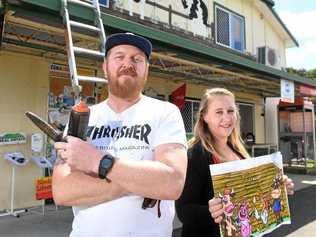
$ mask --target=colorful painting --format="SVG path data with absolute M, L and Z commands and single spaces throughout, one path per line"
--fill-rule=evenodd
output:
M 249 237 L 262 236 L 274 230 L 284 224 L 290 224 L 291 221 L 286 189 L 282 179 L 283 171 L 282 157 L 280 152 L 269 155 L 263 156 L 250 159 L 210 165 L 210 169 L 212 177 L 215 196 L 221 198 L 224 208 L 224 218 L 220 225 L 221 231 L 221 236 L 226 237 Z

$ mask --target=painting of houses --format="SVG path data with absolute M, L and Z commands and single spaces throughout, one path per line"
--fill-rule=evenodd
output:
M 224 219 L 221 223 L 221 236 L 247 237 L 252 236 L 261 236 L 275 229 L 284 224 L 290 224 L 291 222 L 287 193 L 283 181 L 282 176 L 283 172 L 282 167 L 282 157 L 280 153 L 273 153 L 273 154 L 255 158 L 213 165 L 210 166 L 215 196 L 221 198 L 224 208 Z

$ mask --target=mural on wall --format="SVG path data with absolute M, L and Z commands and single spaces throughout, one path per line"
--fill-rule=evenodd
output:
M 182 28 L 191 32 L 195 35 L 197 35 L 205 37 L 209 37 L 211 33 L 208 21 L 209 14 L 207 6 L 207 2 L 204 0 L 181 0 L 181 3 L 173 5 L 172 10 L 182 13 L 184 8 L 184 14 L 188 16 L 187 19 L 182 19 L 177 21 L 173 21 L 172 24 L 173 26 Z M 141 6 L 140 13 L 141 19 L 144 19 L 144 5 L 148 4 L 152 10 L 152 14 L 149 16 L 153 22 L 158 22 L 162 21 L 156 11 L 161 12 L 162 10 L 166 11 L 166 6 L 158 1 L 150 1 L 146 2 L 145 0 L 128 0 L 129 5 L 130 16 L 135 11 L 132 11 Z M 168 19 L 163 20 L 168 23 Z M 148 17 L 148 10 L 146 14 Z
M 188 2 L 190 5 L 190 11 L 189 15 L 190 19 L 197 18 L 198 18 L 199 8 L 200 8 L 202 15 L 202 20 L 204 25 L 207 25 L 208 17 L 208 10 L 206 4 L 201 0 L 191 0 L 193 1 L 187 0 L 181 0 L 183 5 L 184 9 L 186 9 L 189 7 Z

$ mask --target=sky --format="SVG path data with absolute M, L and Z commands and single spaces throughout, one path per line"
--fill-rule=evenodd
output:
M 274 8 L 291 33 L 299 43 L 299 47 L 287 49 L 286 53 L 287 63 L 287 67 L 292 67 L 298 69 L 304 68 L 305 70 L 316 69 L 316 0 L 275 0 L 275 6 Z

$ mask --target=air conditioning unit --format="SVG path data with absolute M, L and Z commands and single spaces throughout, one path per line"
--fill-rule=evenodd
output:
M 263 46 L 265 47 L 258 47 L 257 50 L 257 62 L 263 64 L 268 65 L 266 66 L 276 67 L 278 64 L 278 56 L 276 50 L 269 47 Z

